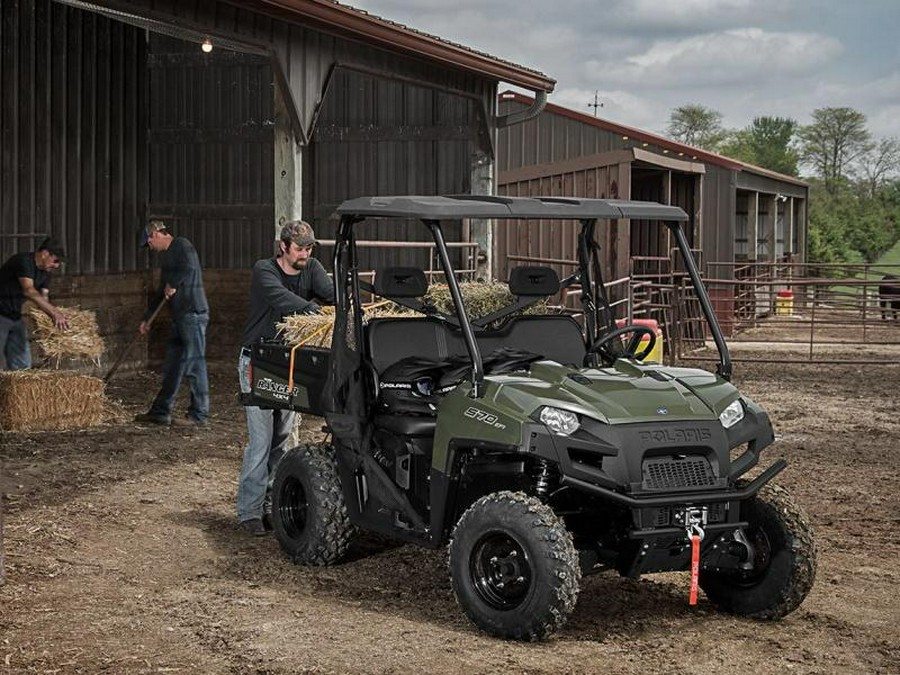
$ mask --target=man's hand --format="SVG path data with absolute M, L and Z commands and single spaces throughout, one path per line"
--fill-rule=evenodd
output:
M 69 326 L 67 318 L 62 312 L 58 310 L 54 310 L 51 316 L 57 329 L 62 330 L 68 330 Z
M 146 335 L 149 331 L 150 326 L 149 325 L 147 321 L 142 321 L 139 326 L 139 333 L 142 335 Z
M 321 313 L 321 307 L 314 302 L 310 302 L 304 310 L 303 314 L 317 314 Z
M 166 284 L 164 288 L 164 296 L 166 300 L 170 300 L 176 293 L 177 289 L 170 286 L 170 285 Z

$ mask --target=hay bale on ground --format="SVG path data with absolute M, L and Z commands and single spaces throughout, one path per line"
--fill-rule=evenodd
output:
M 47 370 L 0 371 L 0 431 L 52 431 L 92 427 L 104 422 L 104 384 L 101 379 L 69 371 Z
M 33 304 L 28 303 L 28 315 L 32 322 L 34 342 L 40 347 L 44 355 L 49 359 L 55 359 L 58 365 L 60 360 L 66 358 L 91 360 L 99 366 L 99 360 L 104 351 L 104 342 L 99 333 L 95 312 L 74 307 L 61 308 L 69 323 L 69 330 L 59 330 L 49 316 Z

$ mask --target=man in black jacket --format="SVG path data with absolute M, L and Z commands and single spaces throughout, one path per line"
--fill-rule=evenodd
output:
M 0 267 L 0 361 L 5 361 L 5 369 L 12 370 L 29 369 L 32 363 L 27 331 L 22 315 L 22 307 L 25 300 L 30 300 L 51 318 L 58 329 L 64 330 L 68 328 L 68 320 L 61 310 L 49 302 L 50 271 L 59 268 L 64 257 L 63 247 L 53 239 L 47 237 L 35 251 L 15 254 Z
M 334 286 L 321 263 L 311 256 L 316 242 L 312 227 L 304 221 L 288 221 L 282 228 L 278 244 L 280 252 L 278 256 L 257 261 L 253 269 L 248 320 L 244 330 L 238 368 L 241 391 L 247 394 L 251 389 L 249 371 L 251 346 L 261 340 L 272 340 L 277 332 L 276 323 L 291 314 L 314 314 L 321 310 L 315 299 L 334 304 Z M 265 535 L 266 531 L 264 520 L 270 507 L 268 495 L 274 470 L 284 453 L 295 419 L 294 411 L 263 409 L 253 406 L 246 406 L 249 441 L 244 453 L 237 494 L 237 515 L 242 528 L 255 536 Z
M 160 303 L 168 301 L 171 309 L 172 321 L 166 352 L 162 385 L 148 412 L 135 416 L 135 422 L 168 425 L 172 422 L 172 413 L 182 378 L 186 377 L 190 383 L 190 400 L 184 424 L 205 427 L 209 413 L 209 393 L 207 369 L 205 358 L 206 331 L 209 319 L 209 308 L 205 294 L 199 257 L 192 243 L 184 237 L 173 237 L 162 220 L 151 220 L 143 232 L 142 245 L 160 253 L 161 259 L 160 285 L 139 327 L 139 333 L 146 334 L 150 331 L 149 320 L 154 310 Z

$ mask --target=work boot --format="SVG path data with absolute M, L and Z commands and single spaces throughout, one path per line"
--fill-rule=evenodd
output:
M 188 416 L 184 417 L 186 418 L 174 419 L 172 421 L 173 426 L 184 428 L 189 428 L 204 429 L 208 427 L 208 422 L 205 420 L 201 420 Z
M 256 537 L 265 536 L 267 531 L 263 524 L 262 520 L 259 518 L 252 518 L 240 522 L 240 526 L 243 530 Z
M 164 426 L 168 426 L 172 423 L 170 417 L 147 412 L 135 415 L 134 422 L 141 424 L 152 424 Z

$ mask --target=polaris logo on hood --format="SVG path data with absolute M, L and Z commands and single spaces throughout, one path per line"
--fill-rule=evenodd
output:
M 710 429 L 692 427 L 679 428 L 663 430 L 640 431 L 640 439 L 645 442 L 662 443 L 694 443 L 709 440 L 712 436 Z

